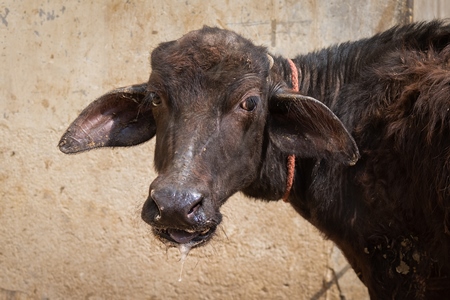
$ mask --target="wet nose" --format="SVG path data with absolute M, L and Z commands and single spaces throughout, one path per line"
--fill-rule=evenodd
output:
M 203 208 L 203 202 L 204 198 L 203 194 L 197 191 L 183 190 L 181 191 L 174 188 L 165 188 L 159 189 L 155 188 L 150 190 L 150 195 L 145 204 L 142 213 L 142 217 L 147 223 L 154 224 L 161 226 L 166 226 L 170 228 L 178 228 L 191 227 L 203 222 L 205 220 L 205 216 Z

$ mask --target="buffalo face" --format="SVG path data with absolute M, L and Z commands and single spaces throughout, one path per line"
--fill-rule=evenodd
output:
M 71 125 L 60 141 L 60 150 L 66 153 L 74 153 L 98 147 L 133 146 L 156 136 L 156 144 L 154 161 L 158 176 L 150 185 L 149 195 L 142 209 L 142 219 L 152 226 L 155 235 L 170 245 L 186 245 L 190 248 L 204 243 L 211 238 L 221 220 L 220 207 L 230 196 L 239 191 L 251 196 L 272 200 L 280 198 L 284 191 L 286 157 L 291 154 L 301 157 L 332 158 L 349 164 L 354 163 L 359 155 L 354 141 L 334 114 L 317 100 L 303 96 L 288 89 L 284 76 L 283 59 L 278 57 L 274 62 L 265 48 L 256 46 L 249 41 L 230 31 L 206 27 L 201 30 L 192 32 L 178 40 L 161 44 L 152 53 L 151 60 L 152 72 L 148 82 L 111 91 L 90 104 Z M 271 180 L 275 175 L 278 180 Z
M 152 52 L 152 72 L 148 85 L 148 92 L 151 97 L 151 103 L 156 126 L 155 166 L 159 175 L 151 184 L 149 196 L 143 207 L 142 214 L 143 219 L 152 226 L 157 236 L 172 243 L 197 245 L 206 241 L 211 237 L 221 220 L 219 209 L 226 199 L 255 180 L 260 161 L 267 110 L 268 78 L 270 62 L 263 48 L 253 46 L 251 51 L 242 51 L 250 46 L 249 42 L 230 32 L 207 29 L 202 32 L 195 32 L 187 35 L 178 41 L 162 44 Z

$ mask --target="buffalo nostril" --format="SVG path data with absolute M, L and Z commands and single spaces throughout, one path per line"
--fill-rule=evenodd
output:
M 157 202 L 155 198 L 155 191 L 152 189 L 150 192 L 150 198 L 152 199 L 156 206 L 158 210 L 158 212 L 155 216 L 154 219 L 157 221 L 161 219 L 161 213 L 164 208 L 164 207 Z
M 203 204 L 203 199 L 202 195 L 198 194 L 193 194 L 192 204 L 191 207 L 188 212 L 187 215 L 188 218 L 191 218 L 196 215 L 198 211 L 199 211 Z

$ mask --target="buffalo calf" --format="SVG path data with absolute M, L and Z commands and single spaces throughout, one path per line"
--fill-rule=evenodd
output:
M 113 90 L 91 103 L 70 126 L 58 145 L 63 153 L 75 153 L 99 147 L 132 146 L 156 137 L 154 164 L 159 176 L 151 183 L 149 195 L 142 209 L 142 219 L 152 226 L 154 234 L 167 244 L 187 249 L 209 242 L 221 220 L 220 207 L 230 196 L 239 191 L 250 197 L 268 200 L 286 199 L 300 214 L 340 247 L 373 299 L 444 299 L 450 291 L 450 25 L 436 21 L 392 28 L 371 38 L 343 44 L 289 59 L 269 54 L 267 50 L 230 31 L 207 27 L 189 33 L 177 40 L 160 44 L 151 54 L 151 74 L 148 82 Z

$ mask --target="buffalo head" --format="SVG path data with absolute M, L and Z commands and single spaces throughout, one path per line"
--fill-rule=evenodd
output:
M 286 157 L 292 153 L 300 159 L 305 157 L 326 158 L 349 164 L 355 161 L 359 153 L 353 140 L 337 117 L 319 101 L 290 90 L 289 70 L 286 66 L 286 60 L 280 57 L 272 58 L 264 47 L 255 46 L 248 40 L 230 31 L 206 27 L 201 30 L 189 33 L 178 40 L 160 44 L 151 54 L 151 74 L 148 82 L 117 89 L 106 94 L 90 104 L 70 126 L 61 139 L 59 146 L 64 153 L 74 153 L 101 147 L 133 146 L 157 136 L 154 163 L 159 176 L 150 184 L 149 195 L 142 209 L 142 219 L 152 226 L 155 235 L 169 244 L 195 246 L 208 241 L 221 221 L 220 207 L 230 196 L 239 191 L 253 197 L 274 200 L 281 198 L 284 192 L 286 179 Z

